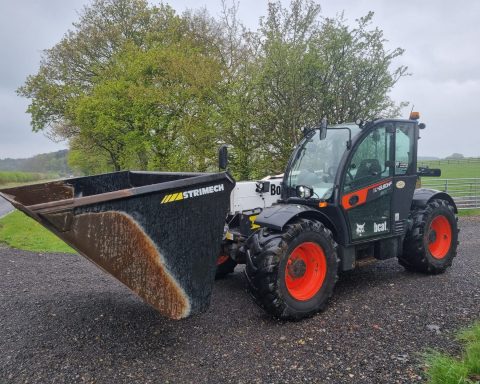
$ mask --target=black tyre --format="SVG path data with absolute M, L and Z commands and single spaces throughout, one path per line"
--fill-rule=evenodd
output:
M 447 268 L 451 266 L 457 250 L 458 240 L 458 232 L 457 219 L 452 204 L 445 200 L 437 199 L 433 199 L 425 208 L 413 210 L 411 214 L 412 225 L 405 237 L 402 254 L 399 258 L 399 263 L 408 270 L 431 274 L 436 274 L 443 273 Z
M 273 316 L 281 319 L 298 320 L 312 315 L 324 309 L 328 300 L 332 295 L 338 272 L 337 245 L 333 239 L 331 231 L 318 221 L 303 219 L 299 219 L 285 227 L 283 231 L 275 231 L 263 228 L 256 232 L 249 243 L 250 257 L 245 268 L 245 272 L 250 291 L 256 303 Z
M 222 253 L 217 260 L 217 267 L 216 272 L 215 279 L 219 279 L 224 277 L 229 274 L 234 272 L 234 270 L 237 264 L 234 260 L 227 255 L 223 254 Z

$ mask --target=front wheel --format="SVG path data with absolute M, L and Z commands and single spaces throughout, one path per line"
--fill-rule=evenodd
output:
M 435 199 L 428 203 L 425 208 L 412 211 L 411 215 L 412 225 L 405 238 L 402 255 L 399 258 L 399 263 L 408 270 L 431 274 L 436 274 L 443 273 L 447 268 L 451 266 L 457 250 L 458 240 L 458 232 L 457 219 L 455 215 L 454 208 L 447 200 Z
M 331 296 L 337 279 L 338 262 L 336 249 L 337 245 L 333 239 L 331 231 L 318 221 L 303 219 L 299 219 L 285 227 L 283 231 L 275 231 L 263 228 L 256 232 L 249 243 L 250 259 L 247 263 L 245 271 L 251 294 L 257 303 L 270 314 L 281 319 L 296 320 L 310 316 L 322 310 Z

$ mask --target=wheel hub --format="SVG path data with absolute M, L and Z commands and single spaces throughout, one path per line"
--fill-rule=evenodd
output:
M 305 275 L 307 267 L 306 268 L 306 263 L 301 259 L 296 259 L 292 261 L 291 259 L 290 259 L 287 267 L 289 276 L 293 279 L 297 279 L 302 277 Z
M 428 248 L 433 258 L 440 260 L 447 256 L 451 246 L 452 240 L 452 228 L 446 216 L 442 215 L 437 215 L 439 216 L 434 217 L 430 224 L 430 227 L 426 237 L 426 240 L 428 244 Z
M 289 293 L 294 300 L 305 301 L 309 300 L 317 294 L 321 288 L 325 279 L 327 272 L 327 260 L 323 249 L 318 243 L 310 242 L 304 242 L 297 246 L 291 253 L 287 261 L 285 268 L 285 281 L 286 287 Z

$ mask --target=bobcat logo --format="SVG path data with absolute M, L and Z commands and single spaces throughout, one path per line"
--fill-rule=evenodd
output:
M 361 224 L 361 225 L 357 223 L 356 226 L 356 234 L 360 236 L 362 236 L 362 235 L 365 231 L 365 223 Z

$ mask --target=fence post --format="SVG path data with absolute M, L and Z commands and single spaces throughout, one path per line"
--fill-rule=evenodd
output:
M 472 200 L 472 195 L 474 192 L 473 193 L 474 186 L 474 182 L 471 182 L 470 185 L 469 193 L 470 197 L 469 195 L 469 200 Z
M 475 208 L 479 208 L 478 199 L 478 187 L 479 183 L 478 180 L 479 182 L 478 178 L 475 183 Z

